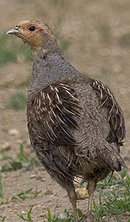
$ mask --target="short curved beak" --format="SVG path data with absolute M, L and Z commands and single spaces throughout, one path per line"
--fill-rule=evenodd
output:
M 6 32 L 6 35 L 10 34 L 14 34 L 15 35 L 19 33 L 20 33 L 18 29 L 20 28 L 17 26 L 14 28 L 13 28 Z

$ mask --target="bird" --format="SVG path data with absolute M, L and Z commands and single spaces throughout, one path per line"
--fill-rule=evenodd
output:
M 113 94 L 106 84 L 92 78 L 88 75 L 82 73 L 72 66 L 64 56 L 59 47 L 55 37 L 49 26 L 38 21 L 26 20 L 21 22 L 5 34 L 12 34 L 20 38 L 31 47 L 34 57 L 33 68 L 30 82 L 28 90 L 27 103 L 27 125 L 31 144 L 39 160 L 51 177 L 66 190 L 73 209 L 74 217 L 75 222 L 79 221 L 76 204 L 77 200 L 74 183 L 76 177 L 82 178 L 87 184 L 86 189 L 88 189 L 88 206 L 84 221 L 89 222 L 93 221 L 92 211 L 93 207 L 94 191 L 98 182 L 106 177 L 110 172 L 119 171 L 126 166 L 120 154 L 120 148 L 123 144 L 123 140 L 126 133 L 123 113 Z

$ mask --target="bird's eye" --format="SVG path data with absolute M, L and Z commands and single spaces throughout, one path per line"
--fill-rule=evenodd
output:
M 35 30 L 35 26 L 30 26 L 29 29 L 30 31 L 34 31 Z

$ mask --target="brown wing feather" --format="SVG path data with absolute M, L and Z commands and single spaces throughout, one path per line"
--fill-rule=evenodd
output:
M 99 99 L 99 104 L 100 102 L 99 108 L 101 108 L 102 107 L 107 109 L 108 111 L 108 120 L 110 124 L 111 129 L 107 138 L 106 138 L 108 142 L 115 142 L 120 145 L 122 145 L 122 142 L 120 142 L 124 139 L 126 131 L 125 130 L 125 124 L 123 114 L 121 109 L 115 99 L 112 93 L 108 88 L 106 85 L 99 81 L 95 80 L 93 80 L 91 84 L 92 87 L 96 94 Z
M 75 120 L 75 116 L 80 115 L 80 111 L 79 102 L 74 90 L 68 85 L 63 83 L 56 83 L 58 84 L 53 84 L 43 89 L 38 91 L 28 104 L 27 107 L 27 114 L 28 122 L 31 122 L 31 116 L 33 116 L 34 117 L 32 122 L 34 122 L 34 118 L 37 122 L 36 125 L 39 121 L 39 124 L 43 133 L 42 137 L 43 137 L 47 140 L 53 144 L 53 143 L 58 144 L 64 144 L 75 145 L 76 143 L 73 137 L 70 132 L 71 129 L 78 129 L 78 126 Z

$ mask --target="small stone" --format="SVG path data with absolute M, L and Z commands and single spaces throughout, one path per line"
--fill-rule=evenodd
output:
M 30 175 L 30 179 L 36 178 L 36 176 L 37 175 L 34 174 Z
M 77 199 L 84 199 L 88 198 L 88 190 L 85 188 L 76 188 L 75 191 L 77 195 Z
M 3 173 L 2 174 L 2 178 L 7 178 L 7 174 Z M 0 172 L 2 168 L 3 167 L 0 167 Z
M 46 195 L 52 195 L 54 193 L 50 190 L 45 190 L 47 191 L 43 194 Z
M 5 109 L 6 105 L 3 103 L 1 103 L 0 106 L 0 110 L 1 110 Z
M 42 181 L 42 176 L 38 175 L 36 179 Z
M 1 148 L 6 151 L 10 150 L 11 146 L 9 142 L 4 142 L 1 144 Z
M 41 213 L 40 216 L 41 217 L 45 217 L 45 213 Z
M 61 213 L 60 216 L 61 219 L 64 220 L 66 219 L 66 215 Z
M 37 208 L 41 208 L 43 206 L 39 204 L 37 206 L 36 204 L 33 208 L 33 209 Z
M 23 141 L 19 139 L 17 141 L 18 144 L 23 144 Z
M 15 129 L 11 129 L 8 131 L 9 135 L 14 136 L 18 136 L 19 134 L 18 130 L 14 128 Z
M 126 176 L 123 178 L 124 182 L 127 178 L 127 176 Z
M 115 189 L 115 185 L 111 185 L 113 186 L 110 186 L 110 189 Z
M 41 181 L 44 182 L 47 180 L 45 178 L 41 178 Z

